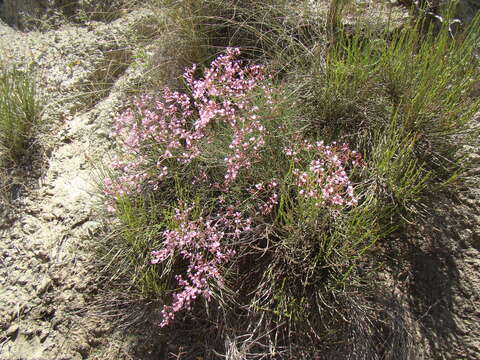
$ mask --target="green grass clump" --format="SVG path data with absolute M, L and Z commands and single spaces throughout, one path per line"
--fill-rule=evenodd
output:
M 34 78 L 30 72 L 4 68 L 0 72 L 0 150 L 2 157 L 8 161 L 18 161 L 27 151 L 33 134 L 39 119 L 40 107 L 36 91 Z
M 337 45 L 327 51 L 326 65 L 316 64 L 311 68 L 314 72 L 303 84 L 305 91 L 304 103 L 311 120 L 311 130 L 322 136 L 335 139 L 347 139 L 364 153 L 371 169 L 378 171 L 376 176 L 394 203 L 401 204 L 403 209 L 412 208 L 421 200 L 422 189 L 426 186 L 440 186 L 457 177 L 462 170 L 462 146 L 469 143 L 475 134 L 469 122 L 479 107 L 479 99 L 469 96 L 470 91 L 479 75 L 475 50 L 478 39 L 478 21 L 474 22 L 466 32 L 457 39 L 452 39 L 447 25 L 437 32 L 430 28 L 425 32 L 421 19 L 415 25 L 393 32 L 386 31 L 380 35 L 357 33 L 351 35 L 343 34 Z

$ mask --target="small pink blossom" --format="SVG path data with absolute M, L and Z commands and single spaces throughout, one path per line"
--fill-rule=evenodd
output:
M 346 171 L 347 167 L 365 167 L 366 165 L 359 154 L 355 151 L 350 150 L 346 143 L 339 147 L 335 142 L 330 145 L 326 145 L 321 141 L 315 143 L 311 143 L 305 140 L 299 149 L 286 148 L 285 153 L 292 158 L 297 167 L 293 170 L 293 174 L 296 179 L 296 184 L 299 189 L 299 195 L 305 198 L 312 198 L 318 206 L 323 205 L 333 205 L 340 206 L 344 205 L 353 206 L 357 204 L 358 200 L 354 195 L 352 183 Z M 308 164 L 308 171 L 301 171 L 299 167 L 302 165 L 299 156 L 302 151 L 313 152 L 318 156 Z

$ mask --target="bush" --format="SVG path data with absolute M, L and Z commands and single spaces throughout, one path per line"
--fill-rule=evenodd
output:
M 159 270 L 150 291 L 160 288 L 160 297 L 173 293 L 173 305 L 164 305 L 162 326 L 169 324 L 179 310 L 191 309 L 196 298 L 214 299 L 220 303 L 244 303 L 255 313 L 275 298 L 266 295 L 275 284 L 296 283 L 296 276 L 303 279 L 325 273 L 322 269 L 335 259 L 339 252 L 347 251 L 348 245 L 330 238 L 330 227 L 358 204 L 351 176 L 365 166 L 360 154 L 349 149 L 348 145 L 328 144 L 305 138 L 300 121 L 296 121 L 285 105 L 282 92 L 266 79 L 260 66 L 243 64 L 234 58 L 239 55 L 238 49 L 228 49 L 225 55 L 218 57 L 199 79 L 195 79 L 196 66 L 186 71 L 185 80 L 191 90 L 190 95 L 166 90 L 161 98 L 144 97 L 136 100 L 135 107 L 126 111 L 118 120 L 112 135 L 123 142 L 124 154 L 114 165 L 119 176 L 105 179 L 105 191 L 110 197 L 110 207 L 125 223 L 127 233 L 134 227 L 138 230 L 134 238 L 144 238 L 155 232 L 157 239 L 154 244 L 136 239 L 135 244 L 141 242 L 143 255 L 153 253 L 152 263 L 158 263 Z M 267 254 L 280 263 L 274 264 L 265 263 L 265 274 L 272 270 L 271 276 L 279 276 L 274 280 L 266 275 L 244 278 L 251 270 L 243 268 L 245 262 L 257 261 Z M 131 223 L 144 222 L 136 216 L 126 216 L 138 206 L 159 209 L 152 224 L 140 227 Z M 269 267 L 273 266 L 289 267 L 291 259 L 306 256 L 305 263 L 293 272 Z M 259 287 L 253 295 L 241 292 L 229 299 L 233 288 L 246 288 Z M 286 316 L 290 310 L 277 305 L 272 309 L 277 316 Z M 141 201 L 147 196 L 154 196 L 154 202 Z M 141 273 L 152 268 L 144 264 Z M 278 252 L 284 247 L 290 250 Z

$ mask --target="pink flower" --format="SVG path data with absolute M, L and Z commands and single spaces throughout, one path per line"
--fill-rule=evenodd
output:
M 298 168 L 293 169 L 293 174 L 296 179 L 296 184 L 299 189 L 299 195 L 305 198 L 313 198 L 318 206 L 323 205 L 331 205 L 340 206 L 344 205 L 353 206 L 359 201 L 355 198 L 351 181 L 346 170 L 347 167 L 365 167 L 366 165 L 356 151 L 351 151 L 346 143 L 339 147 L 335 142 L 330 146 L 325 146 L 322 140 L 314 144 L 304 141 L 301 147 L 295 149 L 287 148 L 285 152 L 290 157 L 299 165 L 300 160 L 298 156 L 303 151 L 315 151 L 317 158 L 311 160 L 308 166 L 308 171 L 302 171 Z
M 181 290 L 174 293 L 172 305 L 165 305 L 162 311 L 163 317 L 161 326 L 166 326 L 173 320 L 177 312 L 190 309 L 196 298 L 200 296 L 210 300 L 212 294 L 209 283 L 214 281 L 220 284 L 223 282 L 219 267 L 228 261 L 236 253 L 223 243 L 228 239 L 232 239 L 242 233 L 250 230 L 251 219 L 244 219 L 240 213 L 229 209 L 220 212 L 214 217 L 200 217 L 196 219 L 192 218 L 193 204 L 192 206 L 175 209 L 175 219 L 178 228 L 174 230 L 164 230 L 163 235 L 163 249 L 152 252 L 152 264 L 160 263 L 174 256 L 179 255 L 188 263 L 186 272 L 187 278 L 177 274 L 176 278 Z

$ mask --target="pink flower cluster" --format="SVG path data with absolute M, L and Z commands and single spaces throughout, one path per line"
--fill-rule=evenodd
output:
M 163 234 L 164 241 L 162 250 L 152 252 L 153 264 L 162 262 L 177 255 L 181 256 L 187 263 L 187 279 L 177 274 L 176 279 L 181 290 L 173 294 L 173 305 L 165 305 L 162 311 L 163 319 L 160 325 L 163 327 L 169 324 L 174 318 L 176 313 L 181 310 L 190 309 L 192 304 L 197 297 L 202 296 L 208 301 L 212 294 L 209 283 L 213 281 L 222 285 L 222 279 L 219 268 L 236 253 L 224 245 L 225 239 L 239 239 L 241 234 L 251 229 L 251 219 L 244 219 L 241 213 L 229 207 L 224 211 L 206 217 L 200 216 L 196 218 L 192 217 L 193 206 L 185 207 L 175 209 L 174 221 L 176 225 L 174 230 L 165 230 Z
M 258 152 L 265 144 L 264 135 L 265 129 L 260 120 L 259 108 L 253 104 L 253 98 L 257 95 L 264 96 L 267 102 L 272 106 L 270 90 L 259 83 L 265 79 L 262 66 L 256 65 L 244 65 L 235 59 L 240 53 L 240 49 L 228 48 L 225 54 L 215 59 L 200 79 L 194 79 L 195 65 L 185 71 L 184 78 L 191 91 L 191 96 L 165 88 L 162 97 L 155 99 L 149 96 L 139 97 L 134 104 L 134 108 L 126 111 L 118 118 L 111 136 L 123 140 L 125 160 L 116 162 L 113 167 L 121 172 L 119 181 L 105 180 L 105 192 L 110 195 L 115 194 L 121 195 L 140 190 L 139 184 L 147 180 L 149 184 L 157 184 L 170 173 L 169 163 L 188 164 L 201 155 L 202 145 L 212 140 L 208 136 L 213 130 L 214 125 L 230 127 L 231 140 L 228 153 L 225 158 L 225 179 L 222 185 L 225 190 L 237 177 L 241 169 L 249 168 L 258 156 Z M 198 179 L 205 178 L 204 173 L 198 173 Z
M 211 67 L 205 71 L 202 79 L 195 80 L 193 75 L 196 69 L 195 65 L 185 72 L 184 77 L 187 83 L 192 90 L 193 104 L 198 110 L 199 117 L 194 126 L 198 139 L 205 137 L 207 127 L 214 119 L 231 127 L 232 133 L 232 140 L 229 146 L 231 152 L 225 157 L 226 171 L 224 186 L 226 187 L 237 178 L 240 169 L 250 167 L 258 152 L 265 144 L 264 135 L 265 130 L 258 115 L 259 107 L 252 105 L 252 93 L 260 91 L 272 107 L 270 90 L 266 87 L 258 85 L 265 79 L 262 66 L 256 65 L 242 66 L 240 62 L 233 60 L 241 54 L 239 48 L 227 48 L 225 55 L 220 56 L 212 62 Z
M 299 195 L 305 198 L 315 200 L 316 206 L 325 205 L 342 205 L 353 206 L 358 203 L 358 199 L 354 196 L 353 185 L 347 173 L 347 167 L 365 167 L 366 165 L 361 156 L 358 152 L 351 150 L 347 144 L 339 146 L 335 142 L 330 145 L 326 145 L 321 141 L 312 144 L 305 139 L 302 144 L 294 149 L 290 148 L 285 149 L 286 154 L 292 158 L 295 164 L 293 174 L 296 179 L 296 184 L 299 189 Z M 302 159 L 302 152 L 314 153 L 316 157 L 310 160 L 305 166 Z

